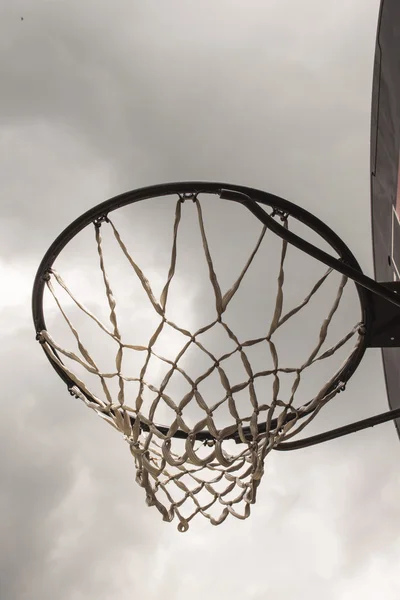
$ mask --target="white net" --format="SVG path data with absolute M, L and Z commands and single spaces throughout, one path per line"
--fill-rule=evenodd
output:
M 197 213 L 197 221 L 215 302 L 215 319 L 193 332 L 169 319 L 168 302 L 170 287 L 176 272 L 178 253 L 178 237 L 183 207 L 188 198 L 181 194 L 176 204 L 168 276 L 158 299 L 149 281 L 128 249 L 113 221 L 106 217 L 95 222 L 94 227 L 98 256 L 109 313 L 109 322 L 103 322 L 77 298 L 60 274 L 54 268 L 48 273 L 47 286 L 75 342 L 75 349 L 67 349 L 46 330 L 40 332 L 40 340 L 49 356 L 76 384 L 71 391 L 124 435 L 136 463 L 137 481 L 145 490 L 148 505 L 156 506 L 166 522 L 178 517 L 180 531 L 186 531 L 194 515 L 201 514 L 215 525 L 222 523 L 229 514 L 241 519 L 248 517 L 263 473 L 265 457 L 276 445 L 300 432 L 341 388 L 340 384 L 332 386 L 341 368 L 335 369 L 331 376 L 306 403 L 295 403 L 303 375 L 315 362 L 329 360 L 354 337 L 350 355 L 355 352 L 361 340 L 358 323 L 332 344 L 326 347 L 328 331 L 339 306 L 347 280 L 341 276 L 329 309 L 320 326 L 315 344 L 299 367 L 282 364 L 274 338 L 316 295 L 330 276 L 331 269 L 326 270 L 313 284 L 307 297 L 288 310 L 284 310 L 284 271 L 288 245 L 284 240 L 281 244 L 275 300 L 269 324 L 259 338 L 241 339 L 224 318 L 225 312 L 241 286 L 267 233 L 267 227 L 263 227 L 246 263 L 231 287 L 223 294 L 214 266 L 206 233 L 202 209 L 198 196 L 191 197 Z M 157 317 L 156 326 L 147 344 L 143 345 L 123 334 L 119 325 L 118 308 L 107 268 L 102 233 L 105 227 L 110 228 L 120 250 L 139 281 Z M 64 293 L 104 336 L 115 344 L 115 364 L 107 371 L 101 369 L 62 304 L 59 292 Z M 157 342 L 165 330 L 178 332 L 184 341 L 174 359 L 157 352 Z M 184 356 L 194 347 L 208 359 L 208 367 L 194 377 L 183 365 Z M 231 351 L 218 354 L 207 347 L 206 334 L 215 328 L 230 339 Z M 250 353 L 255 349 L 268 351 L 271 363 L 267 368 L 255 369 Z M 240 361 L 241 380 L 234 383 L 225 366 L 233 356 Z M 212 403 L 201 390 L 203 382 L 218 375 L 218 389 L 214 390 Z M 152 382 L 150 364 L 153 359 L 166 366 L 162 381 Z M 126 352 L 133 352 L 141 358 L 135 373 L 127 372 Z M 185 392 L 177 397 L 169 392 L 176 374 L 185 382 Z M 81 374 L 86 373 L 100 382 L 102 398 Z M 270 382 L 270 394 L 260 397 L 257 383 L 262 380 Z M 169 421 L 161 423 L 156 420 L 160 405 L 169 411 Z M 195 406 L 199 416 L 194 423 L 184 415 L 188 406 Z M 291 388 L 282 393 L 282 376 L 291 375 Z M 222 427 L 215 415 L 224 407 L 227 422 Z M 126 388 L 131 382 L 137 385 L 135 396 Z M 117 382 L 117 394 L 110 388 L 110 382 Z M 283 218 L 284 226 L 289 227 L 289 219 Z

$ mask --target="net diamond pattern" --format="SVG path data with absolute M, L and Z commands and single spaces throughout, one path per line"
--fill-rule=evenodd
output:
M 281 366 L 273 335 L 307 304 L 329 276 L 331 269 L 325 272 L 302 302 L 284 314 L 283 307 L 284 268 L 288 242 L 282 241 L 275 307 L 267 335 L 258 339 L 240 340 L 224 320 L 224 313 L 242 282 L 267 232 L 264 227 L 239 277 L 226 293 L 222 293 L 211 256 L 199 199 L 195 194 L 191 199 L 194 203 L 210 280 L 215 298 L 215 320 L 197 331 L 191 332 L 168 320 L 168 295 L 177 265 L 177 241 L 183 203 L 188 199 L 180 195 L 176 204 L 170 265 L 166 283 L 158 300 L 153 293 L 150 283 L 130 253 L 114 223 L 107 216 L 94 223 L 95 238 L 109 311 L 109 324 L 103 323 L 75 297 L 59 273 L 54 268 L 49 271 L 47 285 L 76 342 L 79 353 L 61 347 L 47 330 L 41 332 L 40 341 L 51 358 L 76 384 L 70 391 L 124 435 L 136 463 L 137 481 L 145 491 L 148 505 L 156 507 L 167 522 L 177 517 L 179 531 L 186 531 L 193 517 L 200 513 L 216 526 L 230 514 L 240 519 L 247 519 L 263 474 L 265 458 L 276 445 L 300 432 L 341 388 L 330 389 L 337 372 L 306 405 L 296 408 L 294 400 L 304 371 L 317 361 L 328 359 L 352 337 L 356 339 L 353 353 L 359 344 L 358 323 L 332 347 L 321 352 L 330 325 L 341 300 L 347 279 L 342 277 L 330 310 L 321 326 L 317 343 L 305 362 L 297 368 Z M 118 244 L 144 289 L 149 301 L 159 317 L 159 323 L 146 346 L 135 345 L 124 339 L 119 327 L 117 307 L 107 270 L 102 239 L 102 227 L 110 227 Z M 101 372 L 65 311 L 57 293 L 61 287 L 73 301 L 103 332 L 117 343 L 115 368 L 109 372 Z M 185 342 L 174 361 L 156 352 L 155 345 L 162 332 L 172 328 L 183 335 Z M 194 380 L 181 365 L 181 359 L 192 345 L 209 357 L 211 366 Z M 233 350 L 221 356 L 214 355 L 202 340 L 203 333 L 220 326 L 233 343 Z M 66 357 L 100 379 L 105 400 L 100 399 L 60 357 Z M 272 359 L 273 369 L 255 372 L 248 356 L 249 347 L 266 345 Z M 215 372 L 220 380 L 220 389 L 215 404 L 210 404 L 201 392 L 199 385 Z M 122 370 L 124 352 L 128 349 L 143 354 L 143 361 L 140 373 L 128 374 Z M 239 384 L 232 385 L 224 366 L 235 353 L 240 359 L 245 376 Z M 161 385 L 155 386 L 147 377 L 149 361 L 154 358 L 169 366 Z M 168 384 L 175 373 L 180 374 L 188 384 L 189 391 L 182 398 L 174 399 L 168 394 Z M 162 402 L 172 411 L 173 417 L 164 429 L 156 424 L 156 409 Z M 289 397 L 282 399 L 280 395 L 280 375 L 292 372 L 294 382 Z M 267 403 L 257 395 L 255 382 L 260 378 L 270 379 L 271 393 Z M 185 417 L 185 407 L 194 402 L 202 412 L 202 418 L 190 427 Z M 213 414 L 223 405 L 227 408 L 231 423 L 222 429 L 217 426 Z M 248 417 L 242 418 L 234 395 L 244 391 L 248 394 Z M 137 381 L 139 391 L 134 401 L 125 393 L 126 382 Z M 147 414 L 143 410 L 143 396 L 145 389 L 150 390 L 154 398 Z M 111 378 L 118 381 L 118 396 L 113 398 L 108 383 Z M 208 441 L 201 437 L 204 432 L 210 433 Z M 283 222 L 288 228 L 288 218 Z M 180 432 L 181 438 L 174 437 Z

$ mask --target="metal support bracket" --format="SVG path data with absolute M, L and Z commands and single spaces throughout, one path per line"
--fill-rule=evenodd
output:
M 380 296 L 371 292 L 372 314 L 373 312 L 371 336 L 366 346 L 373 348 L 387 348 L 391 347 L 396 348 L 400 348 L 400 308 L 391 302 Z M 381 282 L 380 285 L 392 291 L 400 296 L 400 281 L 394 281 L 390 282 Z

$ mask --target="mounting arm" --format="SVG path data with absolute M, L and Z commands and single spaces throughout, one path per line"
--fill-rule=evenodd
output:
M 311 446 L 341 437 L 380 424 L 400 418 L 400 408 L 364 419 L 351 424 L 347 425 L 319 434 L 291 442 L 284 442 L 276 446 L 275 450 L 285 451 L 299 449 Z

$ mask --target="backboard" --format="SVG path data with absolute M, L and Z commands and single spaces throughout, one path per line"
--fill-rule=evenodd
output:
M 371 176 L 372 230 L 375 280 L 386 282 L 400 280 L 400 100 L 400 0 L 382 0 L 379 15 L 373 80 L 371 128 Z M 392 409 L 400 408 L 400 348 L 383 348 L 383 360 L 389 404 Z M 395 422 L 400 435 L 400 419 Z

